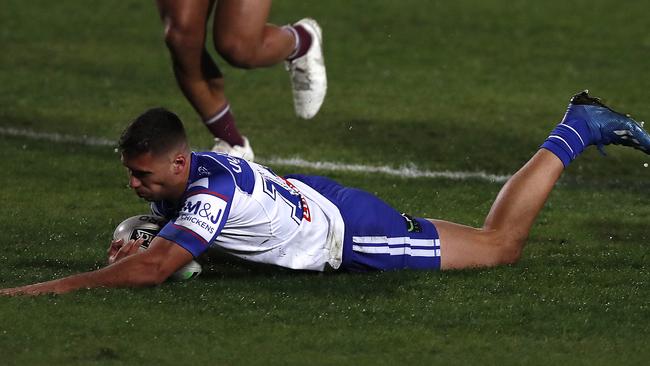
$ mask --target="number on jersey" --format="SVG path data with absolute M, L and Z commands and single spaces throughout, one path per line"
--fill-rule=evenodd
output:
M 259 170 L 263 179 L 263 191 L 275 201 L 280 198 L 291 208 L 291 217 L 296 223 L 300 224 L 301 220 L 305 218 L 309 221 L 309 211 L 303 198 L 298 190 L 290 183 L 283 178 L 278 176 L 267 167 L 267 171 Z

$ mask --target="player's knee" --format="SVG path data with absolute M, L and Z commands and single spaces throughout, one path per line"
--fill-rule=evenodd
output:
M 214 42 L 215 48 L 220 55 L 225 60 L 232 66 L 247 69 L 254 68 L 256 65 L 255 61 L 256 49 L 255 44 L 237 36 L 227 35 L 222 35 L 215 37 Z
M 510 232 L 501 230 L 488 230 L 483 237 L 483 243 L 489 250 L 485 252 L 484 256 L 482 259 L 483 264 L 489 267 L 512 264 L 516 263 L 519 261 L 526 238 L 519 237 Z
M 176 53 L 180 53 L 203 48 L 204 32 L 202 28 L 192 25 L 188 25 L 181 23 L 173 23 L 166 26 L 164 37 L 165 42 L 170 51 Z
M 520 260 L 522 251 L 521 247 L 509 246 L 505 246 L 500 250 L 499 257 L 499 264 L 505 265 L 518 263 L 517 262 Z
M 515 264 L 520 260 L 525 239 L 513 238 L 503 238 L 498 244 L 495 253 L 495 259 L 498 265 L 502 265 Z

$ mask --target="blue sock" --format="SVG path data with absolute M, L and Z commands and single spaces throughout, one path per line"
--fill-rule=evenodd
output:
M 589 128 L 585 120 L 581 115 L 580 111 L 572 108 L 577 106 L 570 106 L 561 123 L 558 124 L 541 146 L 541 148 L 547 149 L 560 158 L 566 168 L 586 147 L 592 143 L 591 141 Z

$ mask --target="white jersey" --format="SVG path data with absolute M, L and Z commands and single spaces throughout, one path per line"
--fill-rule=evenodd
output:
M 314 189 L 299 181 L 280 177 L 264 166 L 224 154 L 210 153 L 192 153 L 188 184 L 180 204 L 174 208 L 167 202 L 161 201 L 152 203 L 152 212 L 170 220 L 158 235 L 176 243 L 186 249 L 196 258 L 210 246 L 216 246 L 233 255 L 247 260 L 295 269 L 323 271 L 327 265 L 338 269 L 342 259 L 344 224 L 338 208 Z

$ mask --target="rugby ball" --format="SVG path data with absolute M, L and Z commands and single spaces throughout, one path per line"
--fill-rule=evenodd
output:
M 128 218 L 119 224 L 114 231 L 113 236 L 113 240 L 123 239 L 125 244 L 130 240 L 145 239 L 140 246 L 140 250 L 146 250 L 158 233 L 167 222 L 163 217 L 152 215 L 136 215 Z M 190 262 L 171 275 L 169 279 L 180 281 L 187 280 L 197 276 L 201 273 L 202 269 L 201 265 L 194 260 Z

